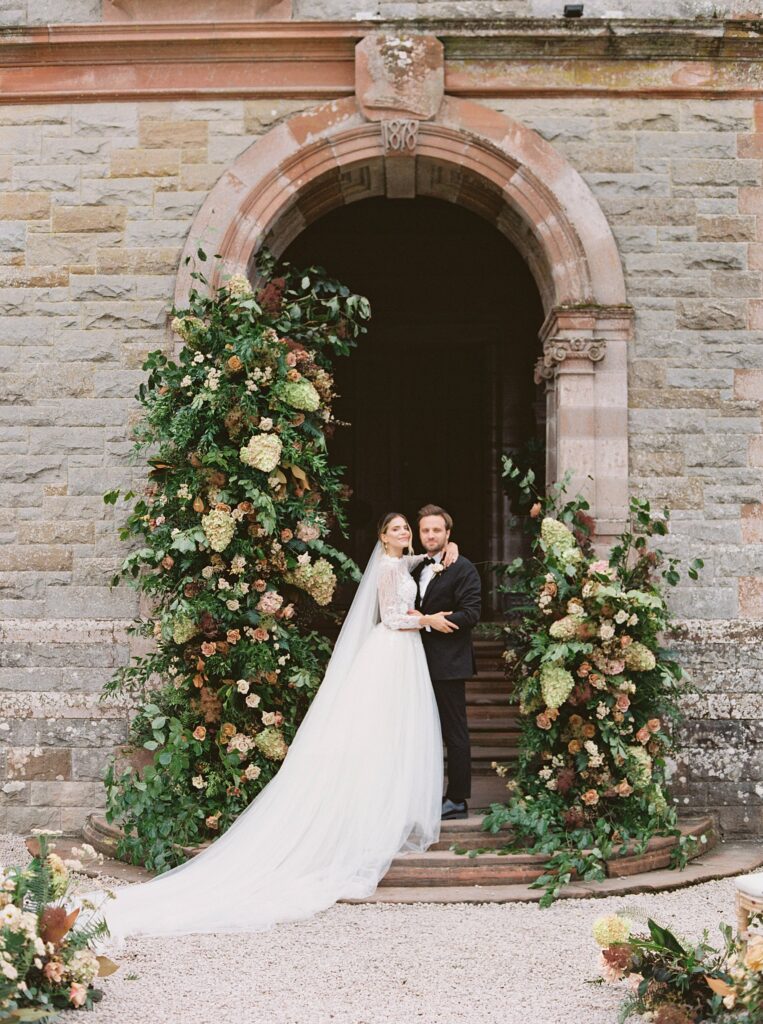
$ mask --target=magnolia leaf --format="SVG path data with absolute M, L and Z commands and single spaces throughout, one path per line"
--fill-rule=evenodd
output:
M 106 977 L 111 975 L 119 969 L 119 965 L 109 958 L 108 957 L 100 955 L 96 957 L 99 966 L 98 977 Z
M 285 464 L 291 471 L 292 475 L 301 483 L 306 490 L 310 490 L 311 488 L 308 478 L 304 470 L 297 466 L 289 464 Z
M 66 909 L 60 906 L 47 906 L 40 915 L 39 926 L 40 936 L 44 942 L 49 942 L 56 946 L 60 945 L 63 939 L 72 927 L 79 913 L 79 907 L 67 914 Z
M 720 978 L 712 978 L 704 975 L 705 980 L 710 989 L 716 994 L 725 997 L 734 993 L 734 989 Z

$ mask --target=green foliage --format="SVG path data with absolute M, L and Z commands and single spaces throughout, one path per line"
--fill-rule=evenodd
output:
M 504 473 L 525 512 L 530 535 L 530 555 L 501 569 L 502 589 L 513 596 L 513 614 L 505 630 L 505 661 L 521 716 L 518 764 L 507 805 L 494 804 L 483 825 L 493 833 L 510 824 L 515 848 L 548 855 L 546 872 L 534 885 L 545 889 L 541 904 L 546 907 L 573 878 L 603 879 L 608 858 L 642 852 L 653 835 L 676 836 L 675 865 L 683 865 L 696 848 L 696 839 L 681 837 L 674 808 L 666 798 L 666 759 L 673 746 L 680 699 L 689 689 L 680 667 L 660 643 L 671 617 L 661 588 L 679 581 L 679 561 L 648 545 L 649 538 L 666 534 L 670 512 L 654 514 L 646 501 L 631 500 L 631 521 L 606 559 L 597 559 L 591 543 L 595 528 L 584 499 L 565 500 L 567 479 L 541 496 L 535 488 L 535 475 L 504 457 Z M 699 559 L 688 570 L 694 579 L 702 565 Z M 507 767 L 498 765 L 499 774 L 506 775 Z
M 106 775 L 108 819 L 124 826 L 119 854 L 161 872 L 184 860 L 183 845 L 195 845 L 225 830 L 276 772 L 320 681 L 331 648 L 313 626 L 339 580 L 359 577 L 354 563 L 326 541 L 329 533 L 346 531 L 341 470 L 329 464 L 326 439 L 334 429 L 332 359 L 349 353 L 366 329 L 369 304 L 315 266 L 301 272 L 260 252 L 257 260 L 263 282 L 255 294 L 244 277 L 233 277 L 214 293 L 192 290 L 186 310 L 173 310 L 172 328 L 183 343 L 174 357 L 157 350 L 148 355 L 137 396 L 144 413 L 135 430 L 134 459 L 148 462 L 149 483 L 140 495 L 128 491 L 121 499 L 132 504 L 119 536 L 133 545 L 111 583 L 131 585 L 144 595 L 152 611 L 131 625 L 130 634 L 151 641 L 151 649 L 117 670 L 103 694 L 126 694 L 141 705 L 131 725 L 132 766 L 111 764 Z M 264 727 L 276 731 L 266 757 L 254 742 Z M 121 494 L 116 489 L 104 495 L 104 502 L 115 506 Z M 197 270 L 193 279 L 207 283 Z
M 727 1024 L 759 1024 L 763 1014 L 763 936 L 753 934 L 747 947 L 736 937 L 732 928 L 726 923 L 719 925 L 723 943 L 718 947 L 710 945 L 706 931 L 698 942 L 688 941 L 649 918 L 646 922 L 647 934 L 629 934 L 627 939 L 604 947 L 602 952 L 604 975 L 612 982 L 630 978 L 635 982 L 635 989 L 622 1003 L 619 1020 L 624 1021 L 630 1017 L 648 1015 L 648 1019 L 666 1024 L 709 1024 L 712 1020 Z M 610 918 L 600 918 L 594 925 L 594 932 L 603 925 L 605 930 Z

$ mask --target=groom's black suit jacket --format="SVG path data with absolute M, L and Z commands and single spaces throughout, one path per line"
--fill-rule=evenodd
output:
M 475 566 L 466 558 L 459 556 L 458 560 L 442 572 L 434 574 L 427 587 L 423 600 L 417 595 L 416 607 L 425 614 L 433 614 L 439 611 L 452 611 L 450 618 L 460 628 L 452 633 L 442 633 L 435 630 L 421 630 L 421 635 L 432 680 L 467 679 L 477 673 L 471 635 L 472 628 L 479 620 L 481 609 L 481 582 Z M 412 574 L 417 583 L 425 566 L 422 562 L 414 570 Z

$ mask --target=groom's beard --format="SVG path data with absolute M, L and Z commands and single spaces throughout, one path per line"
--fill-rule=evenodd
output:
M 425 544 L 422 545 L 428 556 L 433 556 L 443 553 L 446 545 L 444 542 L 441 546 L 435 547 L 429 547 Z

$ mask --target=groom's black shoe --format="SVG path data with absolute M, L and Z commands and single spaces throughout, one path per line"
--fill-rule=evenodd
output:
M 466 801 L 460 802 L 455 802 L 445 797 L 442 804 L 442 812 L 441 816 L 442 820 L 464 819 L 468 817 L 468 806 Z

